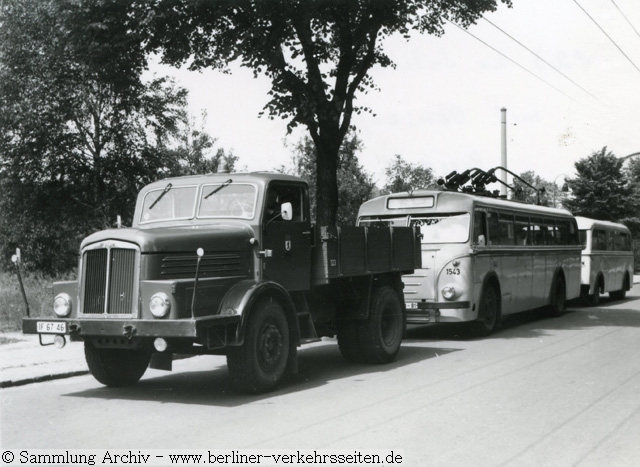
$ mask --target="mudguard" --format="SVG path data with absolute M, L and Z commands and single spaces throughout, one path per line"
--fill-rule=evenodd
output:
M 300 343 L 300 332 L 296 309 L 293 301 L 290 295 L 280 284 L 269 281 L 248 279 L 236 283 L 225 295 L 220 305 L 219 312 L 220 315 L 240 316 L 241 320 L 236 330 L 236 338 L 234 344 L 239 345 L 243 343 L 248 320 L 250 319 L 253 308 L 261 299 L 270 297 L 278 301 L 284 308 L 290 328 L 291 334 L 291 341 L 296 348 Z

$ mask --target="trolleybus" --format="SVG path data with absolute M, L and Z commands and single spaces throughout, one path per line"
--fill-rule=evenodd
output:
M 628 228 L 622 224 L 582 217 L 576 217 L 583 247 L 582 255 L 581 296 L 592 305 L 597 305 L 600 300 L 600 295 L 608 292 L 611 299 L 617 300 L 624 299 L 627 291 L 631 288 L 634 269 L 634 257 L 632 245 L 631 234 Z
M 495 330 L 503 316 L 540 307 L 549 307 L 556 315 L 564 312 L 566 301 L 579 297 L 581 245 L 576 220 L 568 211 L 456 191 L 438 190 L 417 190 L 410 193 L 399 193 L 382 196 L 364 203 L 360 208 L 358 218 L 359 225 L 419 226 L 422 237 L 422 268 L 403 278 L 408 324 L 472 322 L 478 334 L 487 335 Z

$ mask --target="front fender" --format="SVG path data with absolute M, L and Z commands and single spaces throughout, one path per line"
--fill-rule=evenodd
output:
M 291 333 L 291 341 L 298 347 L 300 340 L 300 334 L 299 325 L 297 317 L 296 308 L 290 295 L 280 284 L 271 281 L 253 280 L 248 279 L 238 282 L 226 293 L 220 305 L 219 312 L 220 315 L 238 315 L 241 317 L 240 322 L 236 330 L 236 344 L 240 346 L 243 342 L 248 321 L 251 317 L 251 313 L 256 304 L 263 298 L 270 297 L 276 300 L 282 305 L 287 317 Z

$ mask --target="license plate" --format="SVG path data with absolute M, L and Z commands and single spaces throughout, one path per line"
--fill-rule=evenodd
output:
M 66 322 L 37 322 L 37 332 L 40 333 L 66 334 Z
M 418 303 L 416 302 L 405 302 L 405 305 L 406 309 L 417 309 L 418 307 Z

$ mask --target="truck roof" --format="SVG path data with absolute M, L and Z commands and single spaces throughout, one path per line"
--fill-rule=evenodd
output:
M 248 182 L 253 182 L 259 185 L 265 185 L 272 180 L 295 182 L 305 182 L 301 178 L 290 175 L 272 172 L 261 172 L 237 173 L 214 173 L 198 175 L 193 175 L 178 177 L 171 177 L 160 179 L 145 186 L 144 191 L 159 187 L 164 187 L 168 182 L 182 184 L 186 185 L 191 184 L 196 184 L 222 182 L 231 179 L 235 182 L 241 181 Z

